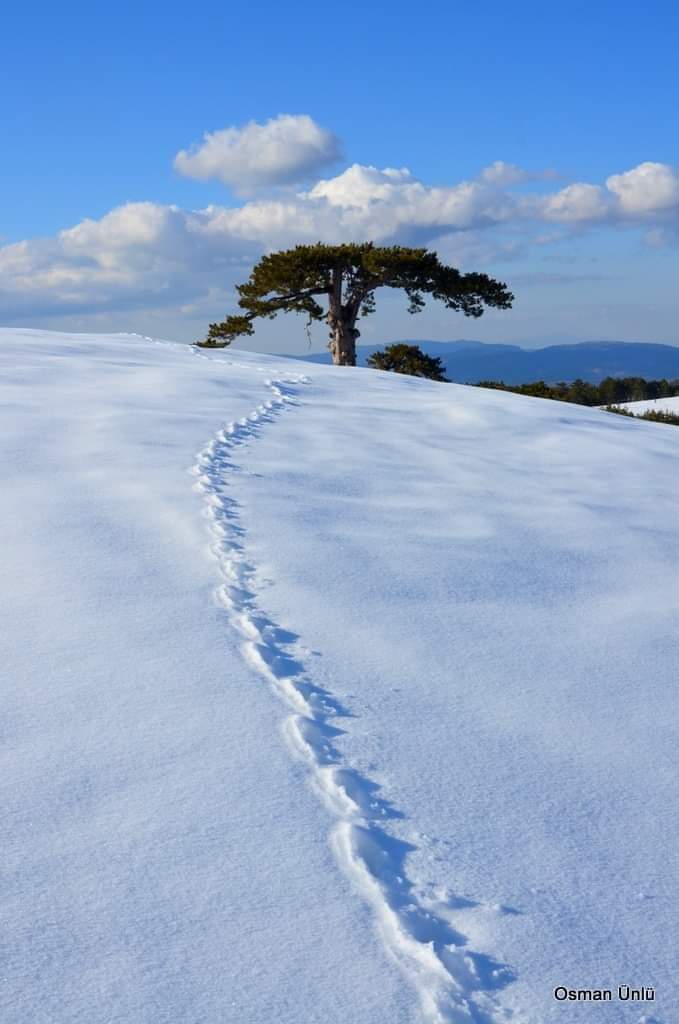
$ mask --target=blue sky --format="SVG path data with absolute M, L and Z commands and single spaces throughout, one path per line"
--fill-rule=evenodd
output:
M 472 322 L 435 308 L 411 319 L 395 296 L 388 296 L 364 330 L 364 340 L 470 337 L 527 343 L 608 337 L 679 343 L 676 292 L 677 245 L 679 237 L 679 91 L 676 67 L 679 9 L 671 3 L 570 5 L 473 3 L 286 5 L 144 3 L 17 5 L 3 16 L 2 88 L 0 95 L 4 132 L 0 242 L 0 320 L 5 323 L 82 330 L 132 330 L 190 340 L 233 307 L 233 288 L 261 252 L 314 238 L 375 237 L 377 241 L 426 244 L 463 269 L 479 269 L 507 281 L 517 296 L 516 309 Z M 300 321 L 289 317 L 266 325 L 249 346 L 299 351 L 306 343 Z M 239 135 L 249 123 L 274 124 L 279 146 L 289 146 L 288 169 L 256 167 L 257 147 L 269 137 Z M 408 169 L 411 175 L 388 179 L 361 172 L 340 178 L 351 167 Z M 236 134 L 214 136 L 209 155 L 203 136 L 230 129 Z M 320 179 L 339 184 L 308 195 Z

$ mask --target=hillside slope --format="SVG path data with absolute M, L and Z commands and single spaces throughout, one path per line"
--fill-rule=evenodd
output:
M 584 408 L 361 370 L 327 368 L 234 351 L 208 355 L 134 336 L 71 336 L 8 330 L 0 332 L 3 458 L 2 517 L 5 546 L 3 659 L 10 682 L 3 695 L 6 942 L 2 1022 L 50 1024 L 202 1021 L 206 1024 L 454 1022 L 543 1024 L 591 1020 L 591 1007 L 554 1001 L 553 987 L 656 986 L 656 1002 L 597 1004 L 597 1022 L 674 1021 L 678 1011 L 676 899 L 679 822 L 676 767 L 679 504 L 678 431 Z

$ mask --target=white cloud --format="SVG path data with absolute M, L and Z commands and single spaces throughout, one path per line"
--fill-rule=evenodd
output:
M 604 221 L 613 224 L 646 223 L 657 214 L 671 216 L 679 213 L 679 175 L 670 165 L 654 162 L 645 162 L 625 172 L 609 176 L 605 182 L 605 187 L 583 183 L 573 183 L 541 201 L 542 215 L 546 220 L 591 224 Z
M 0 316 L 11 319 L 47 310 L 53 313 L 103 309 L 185 308 L 209 294 L 227 289 L 248 274 L 246 269 L 265 251 L 305 242 L 373 239 L 378 242 L 400 241 L 421 244 L 452 233 L 465 233 L 464 251 L 474 251 L 470 232 L 510 217 L 512 200 L 481 182 L 469 182 L 442 188 L 431 188 L 416 180 L 407 169 L 383 170 L 355 165 L 340 175 L 286 199 L 250 201 L 239 207 L 212 206 L 197 212 L 148 202 L 130 203 L 114 209 L 99 220 L 87 219 L 49 239 L 30 241 L 0 248 Z
M 679 176 L 669 165 L 653 162 L 645 162 L 626 172 L 610 176 L 606 181 L 607 188 L 617 196 L 621 210 L 627 214 L 647 214 L 679 206 Z
M 379 240 L 398 238 L 402 241 L 432 238 L 452 230 L 465 230 L 503 221 L 510 217 L 514 206 L 513 199 L 481 181 L 464 182 L 448 187 L 428 187 L 415 178 L 407 168 L 378 170 L 374 167 L 355 164 L 333 179 L 321 181 L 307 193 L 299 196 L 304 202 L 332 208 L 348 237 L 359 239 L 368 238 Z
M 676 174 L 665 164 L 643 164 L 624 173 L 611 176 L 604 186 L 576 182 L 551 194 L 518 192 L 498 183 L 503 174 L 433 188 L 421 182 L 406 168 L 399 169 L 354 165 L 335 177 L 322 180 L 308 190 L 278 198 L 246 202 L 240 206 L 211 206 L 195 212 L 149 202 L 128 203 L 111 211 L 99 220 L 87 219 L 53 237 L 16 243 L 0 248 L 0 320 L 36 320 L 39 316 L 160 309 L 177 311 L 179 317 L 214 304 L 232 305 L 232 290 L 263 252 L 319 240 L 328 242 L 372 239 L 381 244 L 403 243 L 436 247 L 446 260 L 467 269 L 482 269 L 494 259 L 513 259 L 532 244 L 543 246 L 566 236 L 570 230 L 605 224 L 611 227 L 633 225 L 657 232 L 648 236 L 651 243 L 675 238 L 679 211 Z M 546 234 L 544 224 L 560 224 L 560 230 Z
M 536 171 L 527 170 L 510 163 L 500 160 L 496 160 L 490 165 L 484 168 L 479 175 L 480 180 L 499 187 L 505 187 L 522 183 L 552 180 L 557 177 L 557 173 L 551 169 Z
M 605 219 L 610 211 L 609 200 L 603 189 L 599 186 L 582 183 L 574 183 L 547 197 L 539 203 L 543 217 L 548 221 L 567 222 L 596 222 Z
M 261 245 L 222 234 L 214 238 L 210 234 L 211 216 L 209 211 L 193 212 L 147 202 L 126 204 L 113 210 L 98 221 L 88 219 L 50 239 L 26 241 L 0 248 L 0 311 L 6 317 L 72 311 L 177 306 L 229 283 L 235 269 L 242 277 L 244 260 L 249 264 L 261 251 Z
M 405 190 L 418 192 L 424 189 L 407 168 L 396 169 L 390 168 L 379 170 L 373 166 L 355 164 L 333 179 L 320 181 L 307 193 L 310 199 L 326 199 L 330 205 L 340 207 L 363 207 L 375 200 L 390 200 L 398 190 L 402 194 Z
M 295 184 L 306 179 L 341 157 L 341 145 L 336 136 L 321 127 L 309 115 L 291 115 L 283 114 L 262 124 L 252 121 L 241 128 L 232 127 L 204 134 L 202 142 L 177 153 L 174 162 L 175 169 L 184 176 L 205 180 L 216 179 L 233 188 L 241 194 L 250 194 L 259 187 Z

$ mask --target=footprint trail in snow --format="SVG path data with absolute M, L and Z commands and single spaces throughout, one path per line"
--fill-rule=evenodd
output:
M 229 494 L 229 476 L 240 468 L 235 458 L 238 449 L 248 445 L 287 408 L 299 404 L 296 397 L 300 387 L 311 382 L 304 376 L 266 381 L 271 396 L 247 416 L 228 424 L 199 452 L 192 473 L 198 478 L 195 487 L 203 496 L 213 538 L 212 551 L 217 561 L 222 581 L 217 594 L 232 627 L 242 636 L 242 655 L 253 670 L 268 683 L 290 711 L 282 726 L 289 746 L 307 764 L 313 788 L 336 820 L 330 839 L 338 861 L 375 912 L 378 929 L 385 946 L 418 992 L 425 1020 L 434 1024 L 499 1024 L 508 1020 L 511 1012 L 500 1007 L 493 994 L 515 978 L 510 969 L 484 954 L 473 952 L 447 919 L 449 907 L 420 893 L 407 877 L 406 860 L 413 847 L 389 834 L 384 823 L 404 816 L 378 795 L 379 786 L 351 767 L 336 743 L 344 731 L 335 723 L 349 714 L 330 692 L 315 684 L 291 649 L 290 635 L 268 617 L 258 604 L 255 566 L 247 560 L 239 503 Z

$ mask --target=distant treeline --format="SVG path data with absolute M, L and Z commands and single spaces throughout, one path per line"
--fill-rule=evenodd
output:
M 598 385 L 579 379 L 569 383 L 561 382 L 550 384 L 540 381 L 519 385 L 508 385 L 501 381 L 484 380 L 478 382 L 477 386 L 589 406 L 610 406 L 625 402 L 631 402 L 679 396 L 679 379 L 646 380 L 640 377 L 609 377 L 603 379 Z

